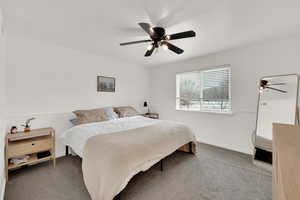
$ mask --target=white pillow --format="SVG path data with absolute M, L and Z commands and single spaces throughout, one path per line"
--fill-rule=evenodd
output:
M 110 120 L 114 120 L 119 118 L 120 117 L 116 114 L 118 113 L 115 113 L 112 107 L 104 107 L 106 108 L 102 108 L 105 112 L 106 114 L 109 119 Z

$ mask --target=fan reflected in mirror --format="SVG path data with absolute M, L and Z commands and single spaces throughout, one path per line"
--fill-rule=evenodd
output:
M 267 80 L 262 79 L 260 82 L 260 87 L 259 92 L 262 93 L 265 89 L 269 89 L 277 92 L 283 93 L 287 93 L 287 91 L 276 88 L 274 87 L 278 86 L 287 85 L 284 83 L 271 83 Z

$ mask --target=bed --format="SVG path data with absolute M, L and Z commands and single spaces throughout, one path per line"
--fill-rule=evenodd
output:
M 191 130 L 184 124 L 161 120 L 147 118 L 140 116 L 134 116 L 132 117 L 126 117 L 113 120 L 84 124 L 73 127 L 63 133 L 61 139 L 65 145 L 71 147 L 72 151 L 82 158 L 82 166 L 84 181 L 92 200 L 112 200 L 125 188 L 131 178 L 138 173 L 149 169 L 149 168 L 177 150 L 180 150 L 192 153 L 196 153 L 196 142 L 195 137 Z

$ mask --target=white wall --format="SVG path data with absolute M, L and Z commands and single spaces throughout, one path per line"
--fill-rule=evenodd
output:
M 181 62 L 164 65 L 153 69 L 151 75 L 151 98 L 152 110 L 159 112 L 161 118 L 185 122 L 192 127 L 200 141 L 222 147 L 250 154 L 252 153 L 252 148 L 251 135 L 255 127 L 257 96 L 258 98 L 258 81 L 262 76 L 279 74 L 296 73 L 300 74 L 300 61 L 299 57 L 300 47 L 300 35 L 296 35 L 285 39 L 270 41 L 264 43 L 254 44 L 250 46 L 237 48 Z M 211 67 L 225 64 L 230 64 L 232 69 L 232 87 L 233 115 L 203 113 L 199 112 L 179 111 L 175 111 L 175 98 L 176 96 L 175 73 L 198 69 Z
M 141 67 L 123 61 L 119 61 L 115 58 L 102 57 L 97 55 L 93 55 L 66 48 L 56 45 L 39 41 L 8 35 L 7 40 L 7 74 L 9 78 L 7 81 L 7 89 L 8 103 L 10 115 L 17 115 L 37 113 L 69 112 L 75 109 L 96 107 L 110 105 L 132 105 L 137 106 L 142 103 L 147 97 L 148 80 L 147 71 Z M 116 93 L 101 93 L 97 92 L 96 81 L 97 75 L 110 76 L 116 77 Z
M 6 110 L 6 95 L 5 78 L 6 80 L 5 71 L 5 38 L 4 34 L 3 21 L 1 13 L 1 8 L 0 10 L 0 199 L 3 198 L 4 194 L 5 179 L 4 178 L 4 146 L 5 128 L 6 124 L 5 120 Z
M 14 124 L 18 125 L 28 117 L 37 115 L 38 119 L 32 123 L 34 129 L 48 124 L 58 129 L 57 133 L 58 135 L 66 128 L 70 125 L 66 116 L 71 117 L 70 112 L 77 109 L 95 108 L 107 106 L 132 105 L 139 109 L 144 101 L 148 99 L 148 71 L 142 67 L 123 61 L 108 57 L 102 57 L 98 55 L 94 55 L 67 48 L 50 43 L 30 39 L 13 35 L 7 35 L 7 78 L 7 94 L 9 114 L 9 126 Z M 97 92 L 96 81 L 97 75 L 111 76 L 116 78 L 116 93 L 101 93 Z M 63 116 L 63 118 L 58 118 L 54 121 L 55 116 Z

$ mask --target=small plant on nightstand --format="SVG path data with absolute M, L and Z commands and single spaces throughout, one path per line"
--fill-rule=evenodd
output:
M 33 119 L 34 120 L 36 119 L 33 117 L 27 120 L 26 121 L 24 125 L 22 125 L 24 128 L 24 132 L 30 132 L 31 131 L 30 127 L 30 123 Z

